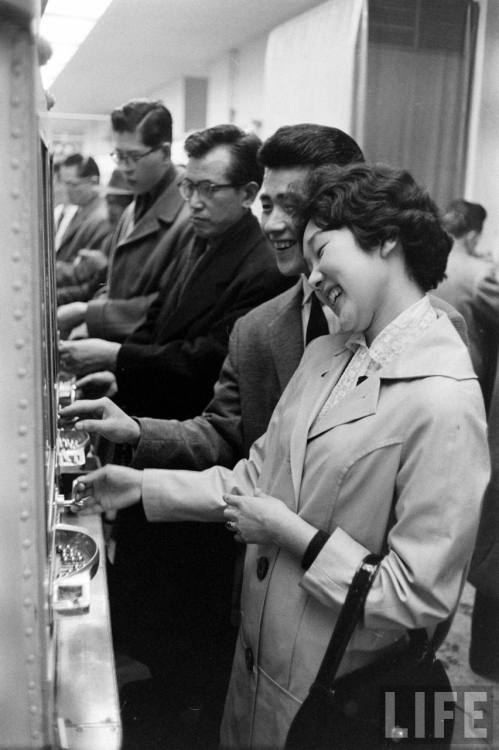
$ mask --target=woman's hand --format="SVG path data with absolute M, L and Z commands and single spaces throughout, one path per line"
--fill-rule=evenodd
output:
M 280 500 L 257 490 L 255 496 L 250 496 L 235 494 L 236 491 L 223 497 L 227 505 L 224 514 L 228 530 L 234 532 L 236 540 L 248 543 L 273 544 L 282 547 L 297 557 L 301 558 L 305 552 L 311 540 L 318 531 L 291 510 Z
M 77 417 L 78 421 L 72 426 L 76 429 L 98 434 L 114 443 L 121 444 L 129 444 L 135 447 L 140 439 L 140 428 L 137 422 L 129 416 L 109 398 L 101 398 L 90 400 L 77 400 L 72 404 L 60 410 L 59 415 L 62 420 L 72 420 Z
M 109 464 L 102 468 L 82 476 L 76 480 L 74 493 L 75 501 L 81 504 L 81 513 L 107 512 L 124 508 L 140 502 L 142 489 L 142 472 L 134 469 Z
M 278 543 L 278 529 L 286 523 L 286 519 L 294 515 L 281 500 L 263 493 L 257 490 L 257 496 L 252 496 L 233 494 L 223 496 L 227 506 L 223 513 L 226 521 L 235 525 L 232 529 L 228 526 L 229 530 L 235 530 L 236 539 L 249 543 L 274 544 Z

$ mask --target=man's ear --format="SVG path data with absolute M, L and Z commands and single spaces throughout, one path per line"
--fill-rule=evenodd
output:
M 242 205 L 246 208 L 250 208 L 255 200 L 258 193 L 261 187 L 255 182 L 249 182 L 241 187 L 243 198 Z

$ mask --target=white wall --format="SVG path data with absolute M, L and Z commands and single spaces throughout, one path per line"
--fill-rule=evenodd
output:
M 243 128 L 254 128 L 255 121 L 261 121 L 263 109 L 263 83 L 264 63 L 267 34 L 252 40 L 238 49 L 227 53 L 213 62 L 207 69 L 207 74 L 209 78 L 207 126 L 231 121 Z
M 499 261 L 499 89 L 498 82 L 499 60 L 499 3 L 495 0 L 488 0 L 482 20 L 484 24 L 484 45 L 481 78 L 481 91 L 477 92 L 479 97 L 473 142 L 471 146 L 470 180 L 466 195 L 467 199 L 481 203 L 486 209 L 488 213 L 481 242 L 482 249 L 490 251 Z

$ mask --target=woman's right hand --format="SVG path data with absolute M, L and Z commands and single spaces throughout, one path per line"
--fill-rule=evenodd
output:
M 109 464 L 102 468 L 79 477 L 75 482 L 74 498 L 77 503 L 81 503 L 79 512 L 85 514 L 100 512 L 108 512 L 125 508 L 140 502 L 142 491 L 142 471 L 126 467 Z
M 59 415 L 62 420 L 72 420 L 78 417 L 78 421 L 74 425 L 75 429 L 98 434 L 114 443 L 123 444 L 129 444 L 134 447 L 138 444 L 140 437 L 140 428 L 139 424 L 108 398 L 89 400 L 79 400 L 60 410 Z

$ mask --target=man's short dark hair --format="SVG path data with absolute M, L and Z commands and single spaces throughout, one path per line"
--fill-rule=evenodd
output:
M 381 165 L 352 164 L 344 167 L 326 166 L 313 171 L 308 180 L 308 194 L 312 196 L 304 213 L 323 229 L 338 229 L 346 227 L 351 231 L 360 247 L 367 252 L 371 252 L 387 241 L 400 240 L 407 271 L 424 292 L 434 287 L 443 279 L 452 240 L 442 225 L 437 207 L 426 191 L 419 187 L 408 172 Z
M 327 164 L 345 165 L 354 162 L 364 162 L 364 157 L 360 148 L 353 138 L 338 128 L 317 124 L 303 123 L 295 125 L 284 126 L 280 128 L 271 136 L 265 140 L 259 152 L 259 159 L 264 167 L 272 169 L 302 167 L 317 167 Z
M 164 143 L 172 143 L 172 118 L 171 114 L 161 101 L 152 101 L 140 99 L 130 101 L 119 108 L 114 109 L 111 114 L 111 123 L 113 131 L 118 133 L 127 132 L 133 133 L 137 132 L 140 136 L 143 144 L 153 149 Z
M 86 157 L 79 153 L 74 153 L 65 158 L 61 166 L 69 167 L 76 166 L 78 175 L 81 178 L 87 178 L 96 177 L 98 183 L 100 176 L 100 172 L 97 164 L 91 156 Z
M 231 164 L 227 178 L 233 185 L 244 185 L 250 182 L 254 182 L 261 186 L 263 179 L 263 168 L 259 163 L 257 157 L 258 150 L 261 145 L 260 139 L 254 134 L 248 134 L 233 124 L 223 124 L 192 133 L 185 141 L 184 148 L 189 158 L 202 158 L 210 151 L 219 146 L 227 146 L 231 155 Z
M 472 203 L 462 199 L 451 201 L 445 212 L 442 220 L 445 228 L 453 237 L 458 238 L 462 237 L 470 231 L 474 231 L 481 233 L 487 213 L 484 207 L 480 204 L 476 203 Z

